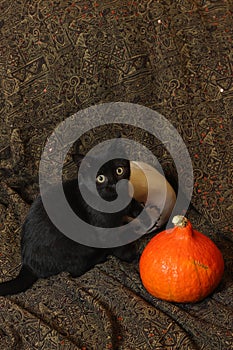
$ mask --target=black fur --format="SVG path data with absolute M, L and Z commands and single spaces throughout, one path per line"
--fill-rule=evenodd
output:
M 81 275 L 93 267 L 97 264 L 105 261 L 108 255 L 112 254 L 123 260 L 130 262 L 136 257 L 136 251 L 134 243 L 127 245 L 114 248 L 95 248 L 86 246 L 78 243 L 68 238 L 56 228 L 50 220 L 43 206 L 40 195 L 34 202 L 31 207 L 22 229 L 21 249 L 22 255 L 22 266 L 18 276 L 13 280 L 0 284 L 0 295 L 5 295 L 18 293 L 26 290 L 39 278 L 45 278 L 59 273 L 64 271 L 68 272 L 74 277 Z M 65 182 L 63 186 L 65 195 L 73 211 L 85 221 L 95 226 L 104 227 L 113 227 L 122 226 L 124 216 L 137 217 L 142 210 L 142 205 L 133 199 L 125 209 L 117 213 L 112 213 L 108 214 L 95 210 L 86 204 L 80 193 L 80 186 L 85 186 L 89 188 L 90 182 L 89 175 L 90 169 L 86 163 L 86 174 L 79 184 L 77 178 L 71 181 Z M 117 196 L 115 185 L 121 179 L 129 179 L 130 175 L 130 164 L 128 160 L 124 159 L 115 159 L 109 161 L 102 166 L 97 175 L 104 175 L 106 179 L 105 183 L 97 184 L 97 189 L 101 197 L 108 201 L 114 200 Z M 117 176 L 116 169 L 123 168 L 123 173 Z M 78 156 L 77 164 L 82 159 Z M 105 157 L 102 153 L 99 157 Z

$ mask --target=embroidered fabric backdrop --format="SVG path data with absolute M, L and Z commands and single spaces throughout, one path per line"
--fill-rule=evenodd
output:
M 1 325 L 2 349 L 59 349 L 111 349 L 231 349 L 232 284 L 232 115 L 233 101 L 232 66 L 233 22 L 232 17 L 233 5 L 231 1 L 131 1 L 127 2 L 119 1 L 8 1 L 2 0 L 0 4 L 1 55 L 0 61 L 1 89 L 0 93 L 1 105 L 0 132 L 1 136 L 0 159 L 1 186 L 0 191 L 1 230 L 0 243 L 1 279 L 5 280 L 17 274 L 20 262 L 19 248 L 20 226 L 31 202 L 38 193 L 38 166 L 44 143 L 57 124 L 77 111 L 98 103 L 120 101 L 138 103 L 156 110 L 164 115 L 177 129 L 186 144 L 193 162 L 195 181 L 192 202 L 196 211 L 190 211 L 190 217 L 196 227 L 212 237 L 222 249 L 226 263 L 226 271 L 222 284 L 213 296 L 196 305 L 174 305 L 151 298 L 142 288 L 136 265 L 124 264 L 113 258 L 76 280 L 64 274 L 39 282 L 29 291 L 19 296 L 1 299 Z M 138 140 L 155 153 L 171 183 L 176 185 L 176 171 L 171 157 L 155 138 L 139 129 L 130 127 L 122 129 L 124 136 Z M 89 149 L 105 137 L 111 136 L 117 128 L 103 128 L 92 131 L 82 139 L 82 148 Z M 72 176 L 75 171 L 72 161 L 68 156 L 64 169 L 65 176 Z M 139 245 L 140 251 L 149 238 L 145 238 Z

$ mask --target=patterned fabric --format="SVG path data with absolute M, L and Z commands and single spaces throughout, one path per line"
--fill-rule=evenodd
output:
M 195 183 L 192 201 L 194 209 L 190 210 L 189 217 L 195 227 L 211 237 L 223 252 L 226 265 L 223 281 L 213 295 L 194 305 L 167 303 L 151 297 L 143 288 L 139 277 L 137 264 L 125 264 L 112 257 L 80 278 L 74 279 L 64 273 L 46 280 L 40 280 L 27 293 L 0 299 L 0 339 L 1 349 L 157 349 L 231 349 L 233 341 L 232 334 L 232 268 L 232 110 L 233 78 L 232 74 L 233 6 L 231 1 L 128 1 L 37 1 L 11 1 L 1 0 L 0 5 L 0 28 L 1 32 L 0 65 L 1 86 L 0 95 L 0 172 L 1 178 L 0 195 L 1 229 L 0 242 L 0 277 L 2 281 L 16 276 L 20 263 L 19 243 L 20 239 L 20 226 L 32 201 L 38 193 L 38 169 L 41 153 L 46 139 L 60 122 L 77 111 L 99 103 L 121 101 L 144 105 L 160 112 L 174 125 L 182 137 L 189 151 L 193 163 Z M 155 137 L 135 127 L 122 127 L 123 135 L 141 142 L 157 156 L 170 182 L 176 187 L 177 173 L 171 156 Z M 93 129 L 82 138 L 82 148 L 88 149 L 113 133 L 122 126 L 113 126 Z M 74 176 L 75 168 L 69 155 L 63 168 L 66 177 Z M 145 237 L 138 243 L 140 252 L 150 237 Z M 164 124 L 160 129 L 166 132 Z

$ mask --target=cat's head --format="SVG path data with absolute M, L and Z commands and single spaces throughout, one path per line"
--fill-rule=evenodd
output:
M 119 181 L 123 179 L 128 181 L 130 177 L 130 163 L 128 159 L 124 158 L 124 149 L 121 153 L 123 158 L 117 158 L 106 161 L 111 154 L 114 144 L 113 144 L 103 150 L 97 154 L 90 156 L 85 156 L 81 154 L 76 154 L 75 159 L 78 169 L 83 160 L 83 169 L 84 173 L 79 182 L 79 186 L 85 186 L 90 191 L 92 191 L 94 185 L 95 186 L 100 196 L 104 199 L 108 201 L 112 201 L 116 199 L 117 195 L 116 186 Z M 95 160 L 96 161 L 100 162 L 101 166 L 98 171 L 95 177 L 93 177 L 92 168 L 92 164 L 96 164 Z
M 118 158 L 109 161 L 104 164 L 99 170 L 96 177 L 96 184 L 97 190 L 101 197 L 108 201 L 116 200 L 117 196 L 116 186 L 119 181 L 123 179 L 129 180 L 130 174 L 130 164 L 128 160 L 123 158 Z

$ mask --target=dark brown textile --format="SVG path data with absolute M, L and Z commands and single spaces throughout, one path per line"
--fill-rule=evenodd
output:
M 79 278 L 73 279 L 66 273 L 38 282 L 28 291 L 15 296 L 0 299 L 0 349 L 50 349 L 210 349 L 233 349 L 232 304 L 233 291 L 232 282 L 233 269 L 232 256 L 232 158 L 232 129 L 233 89 L 232 56 L 233 34 L 232 1 L 88 1 L 2 1 L 0 3 L 0 29 L 1 33 L 0 60 L 1 89 L 0 94 L 0 134 L 1 138 L 0 153 L 0 210 L 1 214 L 0 231 L 0 280 L 4 281 L 16 275 L 20 265 L 19 243 L 20 239 L 20 226 L 31 202 L 38 193 L 38 167 L 42 150 L 46 139 L 60 122 L 77 111 L 98 103 L 123 101 L 144 105 L 160 112 L 174 125 L 186 144 L 193 163 L 195 182 L 192 203 L 195 209 L 189 211 L 189 217 L 195 227 L 211 237 L 223 252 L 226 266 L 223 280 L 213 295 L 194 305 L 169 303 L 152 298 L 144 289 L 140 281 L 137 264 L 122 263 L 115 258 L 111 258 Z M 122 128 L 125 136 L 140 141 L 156 155 L 170 181 L 176 183 L 176 172 L 171 157 L 154 137 L 136 128 Z M 90 148 L 105 136 L 109 137 L 114 129 L 108 127 L 92 131 L 83 140 L 83 147 Z M 66 176 L 72 176 L 75 170 L 72 161 L 68 157 L 64 169 Z M 150 237 L 146 237 L 139 242 L 140 252 Z

